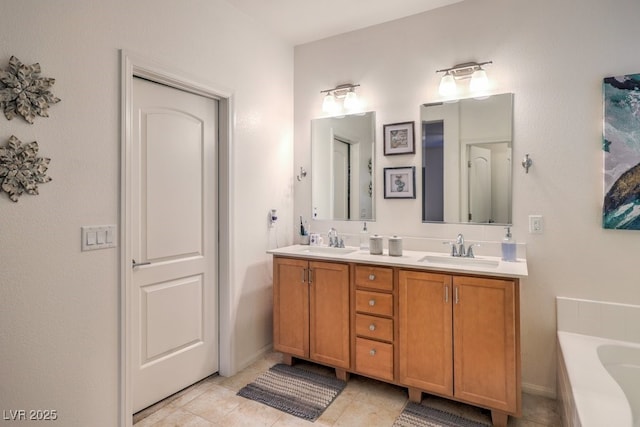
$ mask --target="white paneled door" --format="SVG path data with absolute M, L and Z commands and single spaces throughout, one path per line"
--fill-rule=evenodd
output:
M 491 166 L 491 150 L 473 145 L 469 145 L 469 152 L 470 159 L 469 164 L 469 182 L 468 186 L 469 190 L 469 222 L 484 223 L 493 222 L 491 206 L 492 208 Z
M 131 304 L 132 315 L 133 411 L 138 411 L 218 371 L 217 195 L 217 135 L 218 101 L 134 77 L 132 119 L 132 226 L 131 230 L 132 276 Z
M 333 199 L 334 206 L 332 219 L 337 220 L 345 220 L 349 219 L 350 188 L 350 179 L 349 166 L 350 168 L 349 144 L 334 137 L 333 146 Z

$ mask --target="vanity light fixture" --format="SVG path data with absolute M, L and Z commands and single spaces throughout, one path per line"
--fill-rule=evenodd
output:
M 335 112 L 336 112 L 338 106 L 336 100 L 335 96 L 330 92 L 328 93 L 327 93 L 323 100 L 322 109 L 324 113 L 331 114 Z
M 492 61 L 480 62 L 469 62 L 455 65 L 454 67 L 438 70 L 435 73 L 445 73 L 441 80 L 439 87 L 439 92 L 441 96 L 449 98 L 454 97 L 457 92 L 457 85 L 456 81 L 470 78 L 469 90 L 474 93 L 480 93 L 488 90 L 488 78 L 483 66 L 488 64 L 492 64 Z
M 360 102 L 354 88 L 361 86 L 358 84 L 352 84 L 348 83 L 339 85 L 334 88 L 320 91 L 325 94 L 322 106 L 323 112 L 330 114 L 336 114 L 344 110 L 348 112 L 357 111 L 360 107 Z M 343 99 L 342 106 L 341 106 L 338 101 L 338 100 Z
M 447 71 L 441 80 L 439 87 L 439 94 L 447 98 L 455 96 L 457 92 L 457 88 L 456 84 L 455 79 L 452 74 Z

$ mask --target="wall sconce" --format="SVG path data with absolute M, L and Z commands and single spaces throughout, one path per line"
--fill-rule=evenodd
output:
M 446 69 L 437 70 L 436 73 L 445 73 L 441 80 L 439 87 L 439 92 L 441 96 L 448 98 L 454 97 L 457 93 L 457 85 L 456 81 L 470 78 L 469 88 L 471 92 L 478 94 L 484 92 L 488 89 L 488 79 L 486 71 L 481 67 L 488 64 L 492 64 L 492 61 L 478 63 L 474 62 L 462 63 Z
M 336 114 L 344 110 L 348 112 L 359 110 L 360 106 L 360 102 L 354 88 L 361 86 L 358 84 L 341 84 L 332 89 L 323 90 L 319 93 L 326 93 L 322 106 L 323 112 L 330 114 Z M 342 98 L 342 107 L 337 101 Z

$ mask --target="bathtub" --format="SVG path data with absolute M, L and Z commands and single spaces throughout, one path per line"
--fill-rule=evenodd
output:
M 562 409 L 564 425 L 570 427 L 640 427 L 640 343 L 616 340 L 563 331 L 558 331 L 558 394 Z

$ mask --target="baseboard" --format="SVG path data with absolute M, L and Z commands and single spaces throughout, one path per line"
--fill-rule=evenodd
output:
M 522 383 L 521 386 L 523 392 L 528 394 L 545 397 L 552 399 L 556 399 L 557 397 L 556 391 L 552 388 L 546 387 L 528 383 Z

